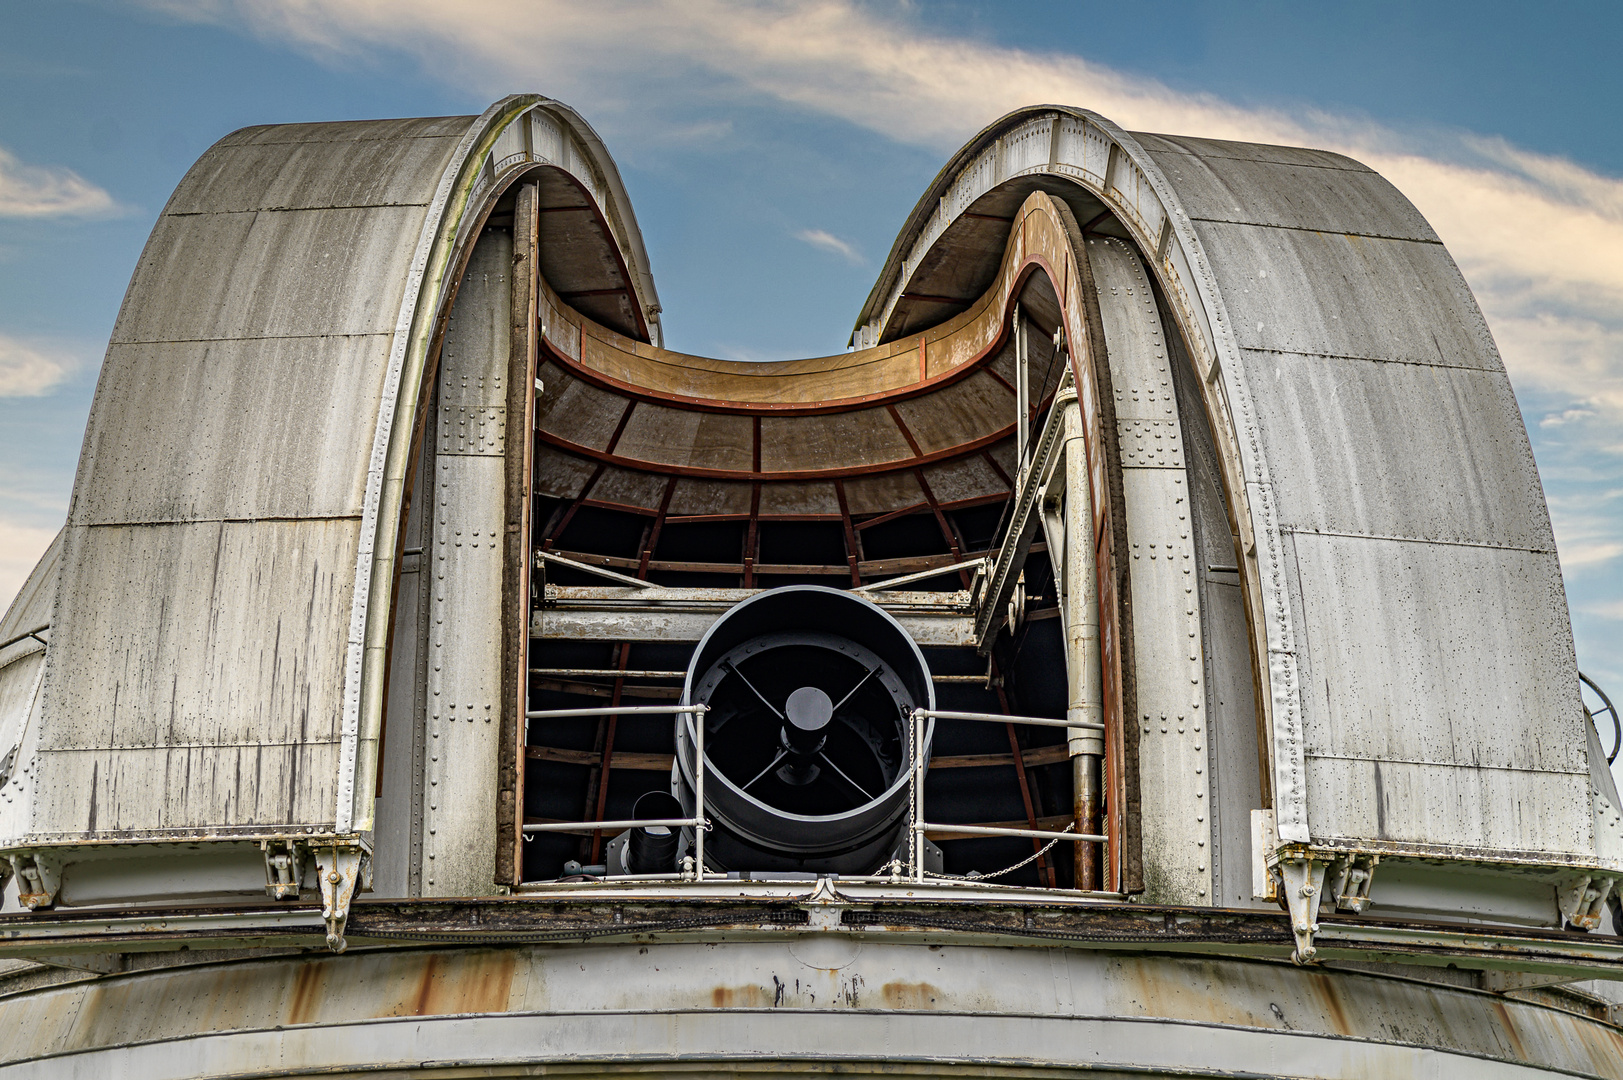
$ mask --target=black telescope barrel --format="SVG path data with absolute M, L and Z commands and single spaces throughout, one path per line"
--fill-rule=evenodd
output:
M 706 862 L 715 870 L 806 871 L 851 874 L 871 873 L 893 857 L 904 836 L 910 756 L 909 715 L 914 707 L 934 708 L 934 689 L 921 650 L 897 621 L 871 601 L 851 593 L 819 586 L 791 586 L 764 592 L 735 606 L 713 625 L 697 647 L 684 685 L 683 704 L 706 704 L 706 809 L 715 829 L 706 839 Z M 696 809 L 694 716 L 685 713 L 677 719 L 674 789 L 687 814 Z M 933 725 L 925 730 L 925 762 Z

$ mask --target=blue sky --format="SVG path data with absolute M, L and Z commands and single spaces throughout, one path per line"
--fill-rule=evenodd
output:
M 672 348 L 753 360 L 838 351 L 905 214 L 945 159 L 980 126 L 1018 104 L 1053 100 L 1093 108 L 1133 129 L 1301 143 L 1347 151 L 1390 176 L 1434 222 L 1479 295 L 1518 391 L 1554 514 L 1583 668 L 1621 691 L 1623 684 L 1623 211 L 1623 67 L 1623 5 L 1469 3 L 892 3 L 551 2 L 542 0 L 174 0 L 28 3 L 0 0 L 0 436 L 0 603 L 6 602 L 63 518 L 100 357 L 127 282 L 153 220 L 190 162 L 228 130 L 254 123 L 476 112 L 505 92 L 537 91 L 573 104 L 599 129 L 619 161 L 651 254 Z

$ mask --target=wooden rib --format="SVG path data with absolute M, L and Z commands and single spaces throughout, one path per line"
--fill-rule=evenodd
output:
M 615 755 L 611 768 L 622 771 L 639 771 L 670 772 L 675 755 L 665 754 L 622 752 Z M 525 748 L 525 756 L 530 759 L 591 767 L 599 764 L 599 756 L 591 751 L 566 749 L 532 745 Z
M 841 515 L 847 558 L 850 569 L 852 586 L 857 586 L 861 584 L 859 549 L 857 536 L 853 527 L 843 482 L 835 479 L 834 484 Z
M 614 755 L 611 768 L 622 771 L 648 771 L 669 773 L 675 755 L 619 751 Z M 525 756 L 530 759 L 590 767 L 600 765 L 600 755 L 590 751 L 530 745 L 525 748 Z M 1009 767 L 1015 761 L 1011 754 L 986 754 L 982 755 L 932 756 L 929 765 L 930 770 L 987 767 Z M 1027 767 L 1036 767 L 1069 761 L 1068 747 L 1062 745 L 1023 750 L 1023 760 Z M 1017 824 L 1009 827 L 1022 827 Z
M 841 564 L 748 564 L 650 560 L 649 572 L 672 572 L 722 574 L 741 574 L 751 565 L 756 575 L 786 576 L 819 574 L 846 575 L 849 567 Z M 870 577 L 912 572 L 950 566 L 961 558 L 951 553 L 860 561 L 857 568 L 862 577 Z M 626 557 L 558 550 L 553 554 L 589 565 L 613 569 L 638 570 L 641 560 Z M 970 552 L 967 557 L 972 558 L 995 554 L 991 551 Z M 1031 551 L 1047 550 L 1034 544 Z
M 649 569 L 650 560 L 659 540 L 678 479 L 673 475 L 668 481 L 661 502 L 649 531 L 647 542 L 641 553 L 638 577 L 646 579 Z
M 1018 392 L 1015 386 L 1004 377 L 989 366 L 985 369 L 985 373 L 996 381 L 1008 392 L 1012 395 L 1018 396 Z
M 622 415 L 604 448 L 603 454 L 605 459 L 612 455 L 621 437 L 638 402 L 635 398 L 628 400 Z
M 853 525 L 854 529 L 859 531 L 874 526 L 880 525 L 904 516 L 912 514 L 928 508 L 928 502 L 918 502 L 861 522 Z
M 588 494 L 601 477 L 607 467 L 605 463 L 600 462 L 592 474 L 582 487 L 580 495 L 574 500 L 557 524 L 554 530 L 543 538 L 542 551 L 550 551 L 553 545 L 566 529 L 582 505 L 586 503 Z
M 894 404 L 887 404 L 886 408 L 900 432 L 909 446 L 916 459 L 922 459 L 926 456 Z
M 755 562 L 758 557 L 759 537 L 759 511 L 761 492 L 761 483 L 752 484 L 751 503 L 744 545 L 742 571 L 744 588 L 754 588 Z
M 708 479 L 774 481 L 823 480 L 892 473 L 968 456 L 1010 438 L 1016 426 L 1011 424 L 964 443 L 911 457 L 855 466 L 756 472 L 743 470 L 681 465 L 673 463 L 626 457 L 573 442 L 552 432 L 537 429 L 537 440 L 566 453 L 640 472 Z M 905 437 L 912 443 L 911 432 L 902 427 Z
M 981 455 L 994 472 L 1010 490 L 1009 494 L 1012 498 L 1014 492 L 1014 482 L 1008 473 L 1004 470 L 991 453 L 989 449 L 981 451 Z
M 1011 754 L 985 754 L 981 755 L 932 756 L 929 763 L 930 770 L 939 769 L 990 767 L 1008 767 L 1016 763 L 1016 758 Z M 1064 744 L 1022 750 L 1020 760 L 1028 767 L 1036 767 L 1069 761 L 1069 748 Z

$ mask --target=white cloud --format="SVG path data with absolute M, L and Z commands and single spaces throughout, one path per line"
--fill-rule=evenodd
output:
M 794 233 L 794 237 L 816 248 L 830 252 L 855 265 L 861 265 L 866 261 L 854 246 L 826 231 L 819 229 L 805 229 Z
M 0 335 L 0 397 L 41 397 L 51 392 L 83 365 L 82 357 L 59 346 Z
M 0 217 L 40 218 L 66 216 L 96 216 L 116 212 L 119 208 L 109 193 L 66 168 L 31 165 L 24 163 L 4 148 L 0 148 Z
M 56 529 L 21 525 L 0 521 L 0 616 L 4 613 L 57 533 Z

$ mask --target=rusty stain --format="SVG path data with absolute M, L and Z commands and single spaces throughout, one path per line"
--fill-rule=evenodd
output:
M 308 962 L 300 965 L 294 977 L 293 987 L 287 1022 L 292 1025 L 310 1022 L 316 1018 L 324 982 L 323 977 L 325 964 Z
M 1310 980 L 1310 985 L 1323 1004 L 1323 1014 L 1329 1025 L 1336 1033 L 1346 1036 L 1351 1036 L 1355 1034 L 1354 1026 L 1349 1022 L 1337 986 L 1331 977 L 1321 975 Z
M 764 1007 L 776 1004 L 781 996 L 781 988 L 775 993 L 757 985 L 744 985 L 733 987 L 719 986 L 712 989 L 711 998 L 712 1004 L 718 1008 L 751 1008 Z
M 1518 1059 L 1529 1060 L 1510 1012 L 1503 1001 L 1494 999 L 1491 1003 L 1492 1008 L 1499 1019 L 1501 1028 L 1509 1041 L 1511 1049 Z
M 883 985 L 880 993 L 886 1007 L 894 1009 L 927 1009 L 935 1007 L 942 992 L 939 988 L 928 982 L 910 982 L 892 981 Z

